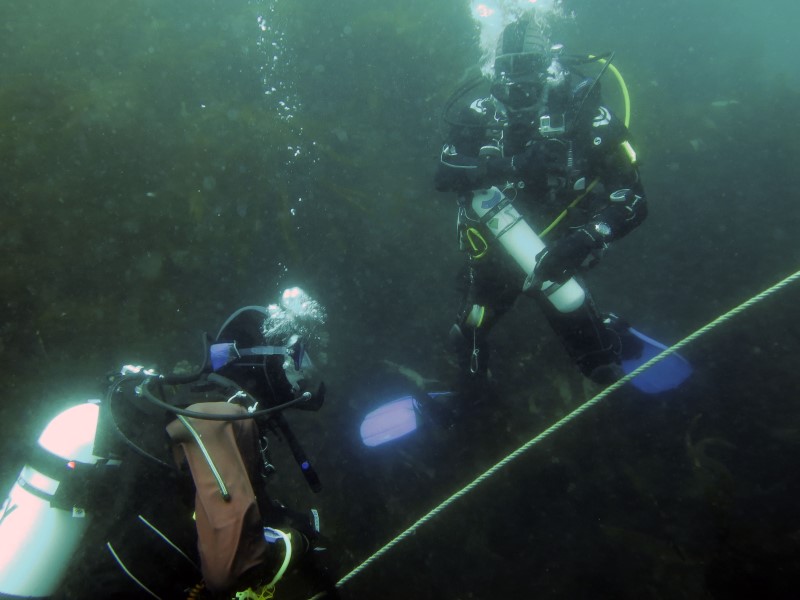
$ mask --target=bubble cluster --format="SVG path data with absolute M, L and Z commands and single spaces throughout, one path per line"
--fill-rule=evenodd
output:
M 323 330 L 327 315 L 325 308 L 299 287 L 292 287 L 283 291 L 279 303 L 267 305 L 268 315 L 262 327 L 262 332 L 267 342 L 271 344 L 285 344 L 292 336 L 297 335 L 309 346 L 323 344 L 327 338 Z
M 504 28 L 525 13 L 531 13 L 544 31 L 553 20 L 564 17 L 561 0 L 471 0 L 471 15 L 480 28 L 480 44 L 482 52 L 482 59 L 481 70 L 486 76 L 491 76 L 495 57 L 498 40 Z

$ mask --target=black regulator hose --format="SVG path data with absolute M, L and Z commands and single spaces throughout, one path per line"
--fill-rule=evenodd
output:
M 613 61 L 614 53 L 610 52 L 602 57 L 596 57 L 594 58 L 606 60 L 601 70 L 593 80 L 588 90 L 583 96 L 579 105 L 574 114 L 572 121 L 573 129 L 578 122 L 578 117 L 581 113 L 584 107 L 587 98 L 589 98 L 600 80 Z
M 293 406 L 309 401 L 312 397 L 312 393 L 306 392 L 299 397 L 292 400 L 276 406 L 239 415 L 217 415 L 182 409 L 165 402 L 154 395 L 149 388 L 153 383 L 160 385 L 166 382 L 166 378 L 158 377 L 146 377 L 140 387 L 142 397 L 151 403 L 175 415 L 205 420 L 218 421 L 235 421 L 251 419 L 273 415 Z M 229 385 L 219 387 L 230 387 L 244 394 L 253 404 L 258 403 L 256 399 L 245 390 L 232 381 L 215 374 L 216 379 L 222 380 Z M 214 382 L 213 378 L 209 377 L 209 381 Z
M 117 436 L 123 443 L 135 453 L 142 457 L 155 463 L 171 471 L 178 471 L 177 467 L 164 461 L 145 450 L 130 439 L 121 429 L 113 409 L 115 395 L 124 383 L 142 380 L 142 375 L 126 375 L 116 380 L 110 385 L 106 394 L 105 404 L 108 408 L 109 414 L 109 420 L 112 425 Z
M 273 417 L 273 421 L 282 434 L 290 449 L 297 463 L 300 467 L 303 475 L 312 491 L 316 493 L 321 491 L 322 485 L 313 465 L 289 426 L 284 416 L 280 414 Z
M 449 115 L 454 105 L 468 93 L 485 81 L 484 75 L 478 75 L 468 81 L 453 92 L 446 102 L 442 110 L 441 119 L 445 124 L 455 127 L 464 127 L 481 128 L 486 125 L 461 122 L 450 118 Z

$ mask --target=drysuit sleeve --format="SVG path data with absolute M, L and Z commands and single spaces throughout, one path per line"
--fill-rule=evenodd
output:
M 593 196 L 589 212 L 589 229 L 600 234 L 605 242 L 610 242 L 624 237 L 644 221 L 648 213 L 647 199 L 640 177 L 637 155 L 627 129 L 610 111 L 601 110 L 600 115 L 607 118 L 607 124 L 601 119 L 595 119 L 593 144 L 600 140 L 598 151 L 594 159 L 596 176 L 602 192 Z

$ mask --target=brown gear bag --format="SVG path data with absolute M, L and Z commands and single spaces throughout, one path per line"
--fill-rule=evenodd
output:
M 220 421 L 180 417 L 165 428 L 174 444 L 173 453 L 178 464 L 188 463 L 196 488 L 195 506 L 198 543 L 202 572 L 208 589 L 215 593 L 231 590 L 258 579 L 258 569 L 268 561 L 269 551 L 263 533 L 263 523 L 251 481 L 256 481 L 258 460 L 260 456 L 257 427 L 253 420 Z M 223 402 L 193 404 L 187 410 L 217 415 L 246 415 L 246 410 L 240 406 Z

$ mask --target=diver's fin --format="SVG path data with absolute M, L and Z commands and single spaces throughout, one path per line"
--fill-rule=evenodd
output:
M 411 395 L 401 397 L 383 404 L 366 415 L 361 424 L 360 429 L 361 440 L 367 446 L 378 446 L 405 437 L 418 429 L 426 419 L 424 413 L 428 412 L 428 407 L 432 408 L 438 404 L 434 400 L 450 396 L 452 392 L 437 392 L 427 393 L 417 390 Z
M 663 392 L 678 387 L 692 374 L 692 366 L 681 356 L 675 353 L 666 357 L 631 380 L 631 384 L 644 393 L 653 394 Z M 668 347 L 629 326 L 626 331 L 635 336 L 641 345 L 641 351 L 636 357 L 622 358 L 622 367 L 624 372 L 628 374 L 660 353 Z
M 418 414 L 417 405 L 411 396 L 405 396 L 382 405 L 367 414 L 361 424 L 360 431 L 362 442 L 368 446 L 377 446 L 403 437 L 416 430 L 418 425 Z

